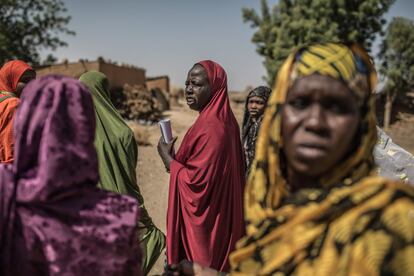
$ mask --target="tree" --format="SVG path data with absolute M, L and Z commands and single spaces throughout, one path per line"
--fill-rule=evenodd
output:
M 384 116 L 384 127 L 385 129 L 389 128 L 391 118 L 392 106 L 395 98 L 404 97 L 406 92 L 407 92 L 414 87 L 414 22 L 408 19 L 401 17 L 394 17 L 388 27 L 385 38 L 382 43 L 380 53 L 379 55 L 381 62 L 380 72 L 385 79 L 384 91 L 386 95 L 386 100 Z
M 72 17 L 66 15 L 67 10 L 62 0 L 0 0 L 0 65 L 6 61 L 12 59 L 20 59 L 33 64 L 40 64 L 40 50 L 45 49 L 55 50 L 58 47 L 68 45 L 58 37 L 58 34 L 63 34 L 74 35 L 74 32 L 70 30 L 66 27 Z M 48 62 L 54 60 L 53 56 L 49 54 Z
M 256 44 L 258 54 L 264 57 L 264 65 L 267 71 L 266 81 L 272 86 L 276 73 L 293 48 L 312 42 L 343 41 L 353 41 L 358 42 L 369 50 L 377 34 L 382 32 L 383 26 L 386 22 L 383 16 L 395 0 L 282 0 L 270 11 L 266 0 L 261 0 L 261 16 L 254 9 L 242 8 L 244 23 L 250 22 L 250 26 L 257 29 L 252 38 L 252 42 Z

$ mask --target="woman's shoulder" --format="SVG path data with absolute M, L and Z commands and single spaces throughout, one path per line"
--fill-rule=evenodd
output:
M 373 175 L 366 177 L 359 181 L 356 187 L 357 191 L 362 192 L 365 190 L 371 190 L 382 191 L 390 193 L 396 193 L 413 198 L 414 201 L 414 188 L 412 184 L 407 182 L 403 182 L 398 180 L 393 179 L 377 175 Z
M 6 99 L 2 100 L 0 98 L 0 108 L 5 111 L 9 110 L 13 110 L 16 109 L 20 102 L 20 99 L 16 97 L 7 97 Z
M 216 117 L 212 116 L 205 118 L 204 119 L 197 122 L 197 128 L 200 133 L 203 133 L 208 135 L 211 134 L 217 135 L 218 134 L 224 134 L 228 128 L 225 123 Z

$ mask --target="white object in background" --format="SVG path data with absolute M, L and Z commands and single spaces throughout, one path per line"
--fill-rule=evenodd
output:
M 171 125 L 170 119 L 164 119 L 160 121 L 158 123 L 160 127 L 161 133 L 165 143 L 169 143 L 173 141 Z

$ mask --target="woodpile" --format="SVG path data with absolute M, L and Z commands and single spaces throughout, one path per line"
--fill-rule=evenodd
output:
M 124 103 L 121 105 L 122 107 L 121 113 L 126 119 L 138 121 L 155 122 L 162 118 L 162 112 L 166 110 L 168 101 L 166 100 L 165 96 L 161 93 L 149 91 L 142 85 L 131 85 L 125 84 L 123 88 L 124 99 Z

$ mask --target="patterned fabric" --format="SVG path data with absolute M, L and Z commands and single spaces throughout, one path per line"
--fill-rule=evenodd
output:
M 247 176 L 250 170 L 251 165 L 254 159 L 255 154 L 255 150 L 257 138 L 259 131 L 263 119 L 263 115 L 255 120 L 251 120 L 248 126 L 248 128 L 246 132 L 246 135 L 243 140 L 243 146 L 245 155 L 246 163 L 246 176 Z
M 48 76 L 30 83 L 22 94 L 21 103 L 15 118 L 15 135 L 16 145 L 13 165 L 0 166 L 0 275 L 140 275 L 140 255 L 136 240 L 138 207 L 136 201 L 132 198 L 100 190 L 97 186 L 99 176 L 97 157 L 94 146 L 95 118 L 92 97 L 85 87 L 76 80 L 64 77 Z
M 0 163 L 12 163 L 13 161 L 14 142 L 13 127 L 14 116 L 20 101 L 14 94 L 6 92 L 0 92 Z
M 18 60 L 12 60 L 3 65 L 0 70 L 0 163 L 12 163 L 13 161 L 14 140 L 13 133 L 13 123 L 14 115 L 19 104 L 19 100 L 15 94 L 18 83 L 25 71 L 33 69 L 29 65 L 22 61 Z
M 246 175 L 248 175 L 253 160 L 255 155 L 256 142 L 260 126 L 263 118 L 263 114 L 258 118 L 253 119 L 250 115 L 248 108 L 248 103 L 250 98 L 256 96 L 262 98 L 266 102 L 267 102 L 271 92 L 270 88 L 263 86 L 259 86 L 251 91 L 248 95 L 246 99 L 243 121 L 242 126 L 242 144 L 243 144 L 246 161 Z
M 231 257 L 233 275 L 374 275 L 383 274 L 414 275 L 414 265 L 412 261 L 414 254 L 414 192 L 411 187 L 376 176 L 372 176 L 374 165 L 372 153 L 376 140 L 376 125 L 373 98 L 370 93 L 376 83 L 376 75 L 370 59 L 363 49 L 356 45 L 330 44 L 313 45 L 300 49 L 289 56 L 279 72 L 277 82 L 265 113 L 257 144 L 256 155 L 246 189 L 245 198 L 245 216 L 248 234 L 238 243 L 237 249 Z M 359 146 L 351 155 L 320 179 L 321 189 L 300 189 L 292 194 L 281 171 L 280 151 L 282 147 L 280 131 L 281 117 L 280 111 L 290 86 L 296 78 L 315 73 L 325 75 L 344 81 L 359 100 L 361 115 Z
M 414 184 L 414 156 L 393 142 L 391 138 L 381 129 L 377 127 L 378 140 L 377 144 L 374 149 L 374 154 L 375 162 L 377 165 L 377 173 L 382 176 L 398 180 L 412 184 Z
M 137 144 L 132 131 L 122 118 L 110 100 L 109 85 L 107 77 L 102 73 L 95 71 L 91 71 L 83 74 L 79 79 L 88 87 L 94 101 L 95 113 L 97 120 L 95 141 L 94 143 L 97 151 L 100 176 L 99 186 L 106 190 L 131 196 L 138 200 L 140 211 L 140 215 L 138 223 L 139 227 L 139 243 L 143 252 L 143 271 L 146 275 L 151 269 L 165 247 L 165 235 L 155 226 L 144 205 L 144 199 L 137 184 L 136 171 L 138 152 Z

